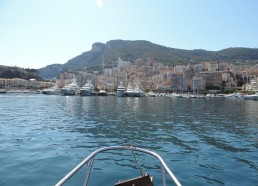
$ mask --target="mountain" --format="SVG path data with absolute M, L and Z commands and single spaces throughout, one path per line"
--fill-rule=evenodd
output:
M 39 70 L 35 69 L 26 69 L 18 67 L 16 67 L 4 66 L 0 65 L 0 78 L 17 78 L 29 80 L 30 79 L 34 79 L 41 80 L 41 78 L 39 76 Z
M 43 68 L 40 68 L 39 71 L 40 77 L 44 78 L 45 79 L 51 79 L 56 77 L 63 72 L 63 65 L 59 64 L 51 64 L 53 65 L 49 65 Z
M 237 64 L 252 65 L 258 63 L 258 49 L 244 48 L 231 48 L 225 49 L 218 51 L 208 51 L 199 49 L 193 50 L 187 50 L 172 48 L 167 47 L 152 43 L 148 41 L 140 40 L 135 41 L 121 40 L 112 40 L 105 43 L 94 43 L 91 50 L 83 53 L 71 59 L 66 63 L 62 65 L 50 65 L 46 67 L 39 70 L 41 77 L 46 78 L 54 77 L 61 73 L 62 71 L 66 71 L 70 70 L 74 71 L 82 69 L 92 70 L 96 70 L 100 69 L 104 61 L 106 67 L 114 65 L 118 58 L 119 57 L 124 60 L 132 62 L 139 58 L 152 58 L 166 65 L 182 65 L 190 63 L 213 62 L 228 62 L 233 64 Z

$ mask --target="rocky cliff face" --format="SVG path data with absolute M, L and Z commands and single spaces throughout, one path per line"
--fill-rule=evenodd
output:
M 92 46 L 92 48 L 90 52 L 94 54 L 101 53 L 103 52 L 106 46 L 105 44 L 101 43 L 94 43 Z

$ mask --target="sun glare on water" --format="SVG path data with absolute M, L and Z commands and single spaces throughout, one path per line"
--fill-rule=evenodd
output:
M 105 5 L 104 4 L 103 0 L 96 0 L 97 5 L 100 9 L 101 8 Z

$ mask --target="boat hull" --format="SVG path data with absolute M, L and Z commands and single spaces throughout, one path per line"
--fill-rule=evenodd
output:
M 126 92 L 124 91 L 117 91 L 116 96 L 119 97 L 126 97 Z
M 107 93 L 98 93 L 98 96 L 107 96 Z
M 245 95 L 244 98 L 246 100 L 254 100 L 258 101 L 258 95 Z
M 107 96 L 108 95 L 106 91 L 105 90 L 101 90 L 98 92 L 98 96 Z
M 76 95 L 76 90 L 72 90 L 62 89 L 62 95 L 66 96 L 67 95 Z
M 6 92 L 6 90 L 4 89 L 0 89 L 0 94 L 5 94 Z
M 88 90 L 81 90 L 80 93 L 81 96 L 92 96 L 93 95 L 92 91 Z
M 132 92 L 127 92 L 125 93 L 126 97 L 134 97 L 134 93 Z
M 51 95 L 61 95 L 62 93 L 61 89 L 56 89 L 54 90 L 42 90 L 42 94 Z
M 144 97 L 145 96 L 143 92 L 135 92 L 134 95 L 134 97 Z

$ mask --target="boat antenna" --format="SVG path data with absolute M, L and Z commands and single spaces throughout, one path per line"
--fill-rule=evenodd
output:
M 138 168 L 139 169 L 142 176 L 143 178 L 144 176 L 142 169 L 139 164 L 136 158 L 134 151 L 131 149 L 131 151 L 135 160 L 136 164 L 137 164 Z

